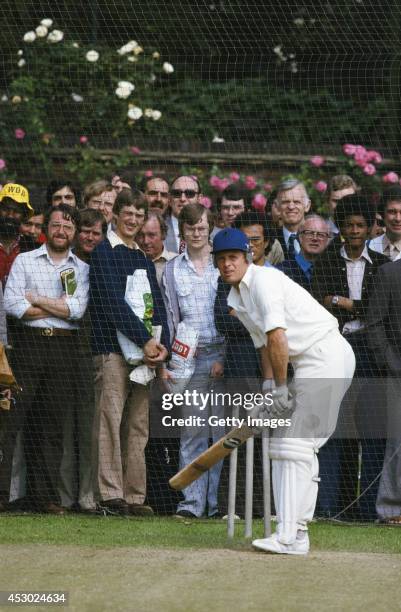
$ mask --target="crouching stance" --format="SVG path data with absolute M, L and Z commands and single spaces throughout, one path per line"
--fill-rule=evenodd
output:
M 337 320 L 300 286 L 276 269 L 256 266 L 251 263 L 249 242 L 240 230 L 224 229 L 214 238 L 213 249 L 215 261 L 223 280 L 232 286 L 228 299 L 228 305 L 233 315 L 238 317 L 251 334 L 255 347 L 260 350 L 264 381 L 263 391 L 272 391 L 274 404 L 265 408 L 273 416 L 291 418 L 291 426 L 274 430 L 270 445 L 270 456 L 272 460 L 273 488 L 277 519 L 277 530 L 271 537 L 253 541 L 254 547 L 271 553 L 306 554 L 309 549 L 307 525 L 313 517 L 318 491 L 318 466 L 317 453 L 335 429 L 340 405 L 353 377 L 355 361 L 352 349 L 339 332 Z M 294 377 L 287 387 L 287 370 L 289 361 L 293 366 Z

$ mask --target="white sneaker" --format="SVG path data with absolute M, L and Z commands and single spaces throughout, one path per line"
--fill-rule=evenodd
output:
M 292 544 L 284 544 L 279 541 L 276 534 L 274 534 L 269 538 L 253 540 L 252 546 L 259 550 L 261 550 L 265 552 L 281 554 L 302 555 L 308 554 L 310 545 L 309 542 L 309 537 L 307 532 L 303 532 Z

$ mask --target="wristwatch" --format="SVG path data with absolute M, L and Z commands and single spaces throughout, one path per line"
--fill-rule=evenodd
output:
M 337 306 L 339 302 L 340 297 L 336 295 L 332 297 L 331 303 L 333 306 Z

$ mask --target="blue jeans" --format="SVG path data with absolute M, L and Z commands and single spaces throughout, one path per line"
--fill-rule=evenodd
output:
M 186 510 L 200 518 L 207 510 L 208 517 L 218 513 L 218 502 L 217 497 L 221 470 L 223 462 L 221 461 L 206 472 L 198 479 L 182 491 L 184 499 L 178 503 L 177 511 Z M 209 437 L 215 442 L 225 435 L 225 427 L 215 426 L 209 428 L 206 424 L 205 427 L 182 427 L 181 432 L 179 458 L 179 464 L 180 470 L 193 461 L 209 447 Z M 213 363 L 221 360 L 221 349 L 214 347 L 198 349 L 195 370 L 187 388 L 190 391 L 196 390 L 200 393 L 217 392 L 224 392 L 222 380 L 210 377 L 210 371 Z M 221 418 L 225 415 L 223 405 L 216 406 L 209 403 L 204 410 L 191 406 L 183 406 L 181 416 L 185 418 L 191 415 L 198 416 L 207 420 L 209 415 L 213 414 Z

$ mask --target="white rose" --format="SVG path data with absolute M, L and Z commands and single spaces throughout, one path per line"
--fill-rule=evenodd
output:
M 153 116 L 153 109 L 149 108 L 145 108 L 147 109 L 144 109 L 144 116 L 150 118 Z
M 61 31 L 56 29 L 49 33 L 48 37 L 48 41 L 52 43 L 56 43 L 60 42 L 63 38 L 64 37 L 64 33 Z
M 160 53 L 156 51 L 152 54 L 153 59 L 157 60 L 160 59 Z
M 7 102 L 8 100 L 8 98 L 6 94 L 3 94 L 1 98 L 2 103 L 3 102 Z
M 46 18 L 41 20 L 40 24 L 48 28 L 52 27 L 53 21 L 54 20 Z
M 94 62 L 98 61 L 99 57 L 99 53 L 95 50 L 91 50 L 86 53 L 86 60 L 90 62 Z
M 77 42 L 73 42 L 72 45 L 72 47 L 77 48 L 81 47 L 80 46 Z
M 39 25 L 36 29 L 35 31 L 37 36 L 41 38 L 45 37 L 48 33 L 48 29 L 47 27 L 43 25 Z
M 121 47 L 117 52 L 121 55 L 124 55 L 131 52 L 132 51 L 136 48 L 138 47 L 138 45 L 137 41 L 131 40 L 133 41 L 130 41 L 126 44 Z
M 225 142 L 224 138 L 219 137 L 218 134 L 215 134 L 212 141 L 214 143 L 223 143 Z
M 168 62 L 164 62 L 163 66 L 162 67 L 163 71 L 167 74 L 170 74 L 174 72 L 174 68 L 172 64 Z
M 74 102 L 80 103 L 83 102 L 83 97 L 80 95 L 73 92 L 71 95 L 72 98 Z
M 138 46 L 133 49 L 134 54 L 137 55 L 138 55 L 143 52 L 143 48 L 142 47 L 138 45 Z
M 28 31 L 30 32 L 26 32 L 23 38 L 23 41 L 29 43 L 34 42 L 36 38 L 36 35 L 34 31 Z
M 130 108 L 129 109 L 127 114 L 129 119 L 134 120 L 134 121 L 139 119 L 142 117 L 143 113 L 142 109 L 138 107 L 134 106 Z
M 160 119 L 162 115 L 161 111 L 157 110 L 153 110 L 152 117 L 153 120 L 156 121 Z
M 22 68 L 21 67 L 25 66 L 26 62 L 25 59 L 21 58 L 18 62 L 17 66 L 18 64 L 18 67 Z
M 124 99 L 128 98 L 132 92 L 135 88 L 135 86 L 133 83 L 126 81 L 119 81 L 118 84 L 117 88 L 115 91 L 115 93 L 119 98 Z
M 17 54 L 18 56 L 22 56 L 23 54 L 23 50 L 19 49 L 21 50 L 18 50 Z
M 131 55 L 127 57 L 127 60 L 130 62 L 134 63 L 138 61 L 138 59 L 135 55 Z

